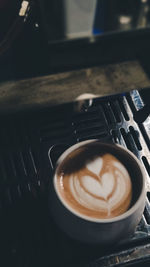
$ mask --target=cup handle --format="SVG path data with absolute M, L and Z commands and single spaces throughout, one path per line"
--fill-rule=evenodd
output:
M 50 147 L 49 152 L 48 150 L 48 155 L 50 163 L 52 169 L 55 169 L 56 164 L 58 159 L 63 152 L 70 146 L 66 144 L 61 143 L 63 144 L 59 143 L 61 144 L 56 144 Z

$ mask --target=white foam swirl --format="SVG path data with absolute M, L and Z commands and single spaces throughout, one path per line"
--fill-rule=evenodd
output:
M 104 170 L 104 165 L 103 158 L 99 157 L 94 161 L 90 163 L 86 166 L 91 175 L 84 175 L 79 178 L 78 173 L 71 175 L 69 180 L 70 190 L 75 200 L 81 205 L 86 208 L 96 211 L 105 211 L 109 215 L 119 204 L 123 202 L 128 195 L 128 193 L 131 189 L 131 183 L 129 175 L 127 171 L 123 165 L 118 161 L 111 161 L 110 166 L 108 165 Z M 93 177 L 92 172 L 94 175 Z

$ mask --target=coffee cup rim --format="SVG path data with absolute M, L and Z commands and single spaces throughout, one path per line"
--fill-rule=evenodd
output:
M 140 206 L 142 199 L 143 201 L 143 197 L 145 198 L 146 191 L 145 186 L 145 175 L 144 170 L 141 163 L 138 159 L 132 152 L 121 145 L 119 144 L 110 143 L 102 142 L 101 140 L 97 139 L 89 139 L 91 140 L 86 140 L 75 144 L 70 147 L 64 151 L 58 159 L 56 165 L 55 173 L 54 174 L 53 179 L 53 183 L 56 195 L 64 207 L 74 215 L 84 220 L 95 223 L 111 223 L 122 220 L 128 217 L 136 211 Z M 117 146 L 121 149 L 127 152 L 135 161 L 139 167 L 142 174 L 142 176 L 143 180 L 141 193 L 134 205 L 132 207 L 122 214 L 118 216 L 111 218 L 105 218 L 103 219 L 99 218 L 95 218 L 85 215 L 81 214 L 80 212 L 76 211 L 66 203 L 63 199 L 61 195 L 57 189 L 56 182 L 57 174 L 57 170 L 61 163 L 66 157 L 69 154 L 74 150 L 79 147 L 92 142 L 98 142 L 105 145 L 105 144 L 108 146 Z

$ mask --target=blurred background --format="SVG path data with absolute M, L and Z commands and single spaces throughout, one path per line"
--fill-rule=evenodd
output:
M 25 101 L 30 104 L 37 103 L 61 103 L 60 99 L 64 102 L 74 100 L 79 94 L 87 92 L 102 95 L 121 92 L 137 88 L 148 87 L 150 84 L 150 18 L 150 0 L 50 0 L 29 0 L 25 1 L 19 0 L 0 0 L 0 90 L 4 93 L 0 95 L 1 107 L 8 103 L 14 103 L 17 95 L 21 103 Z M 38 87 L 36 80 L 38 78 Z

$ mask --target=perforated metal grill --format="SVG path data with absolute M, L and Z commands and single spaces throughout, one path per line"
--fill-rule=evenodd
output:
M 135 112 L 143 108 L 144 104 L 139 92 L 136 89 L 128 94 L 112 96 L 68 104 L 61 106 L 24 114 L 6 116 L 0 118 L 1 129 L 0 134 L 0 202 L 1 225 L 0 229 L 1 235 L 0 242 L 2 246 L 0 261 L 5 266 L 39 266 L 111 266 L 136 262 L 147 259 L 150 251 L 149 241 L 150 227 L 150 188 L 149 184 L 150 174 L 150 117 L 143 123 L 135 123 L 134 118 Z M 135 232 L 134 236 L 118 247 L 111 249 L 105 250 L 97 246 L 93 248 L 72 241 L 55 226 L 50 216 L 48 208 L 48 188 L 54 167 L 58 157 L 66 148 L 75 143 L 83 140 L 97 138 L 104 141 L 118 143 L 126 147 L 134 153 L 140 160 L 144 167 L 147 180 L 147 186 L 148 190 L 145 210 L 142 219 Z M 49 160 L 48 155 L 49 148 L 51 152 Z

